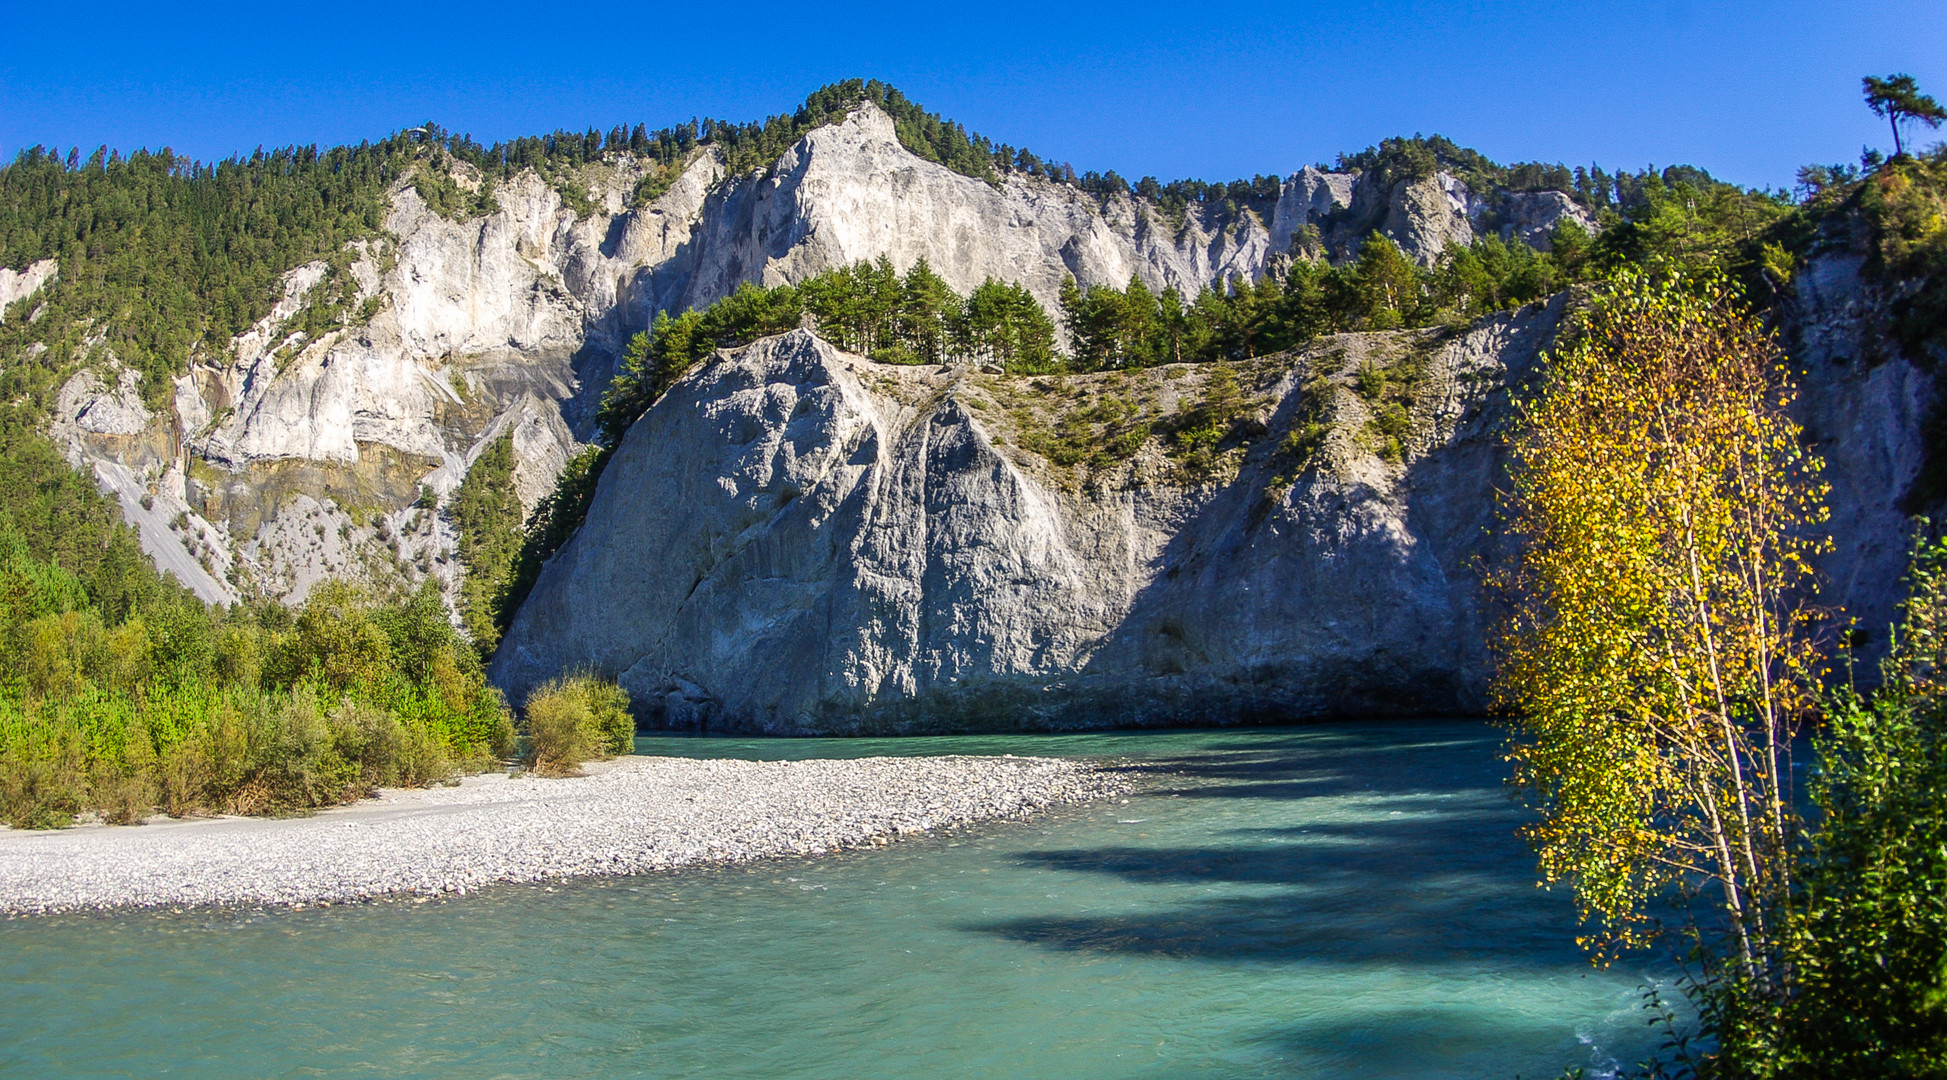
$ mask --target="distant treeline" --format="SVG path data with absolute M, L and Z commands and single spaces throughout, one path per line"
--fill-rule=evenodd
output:
M 1443 171 L 1466 184 L 1473 195 L 1490 198 L 1498 191 L 1526 192 L 1554 190 L 1570 194 L 1590 210 L 1635 207 L 1656 196 L 1655 188 L 1682 185 L 1699 192 L 1734 186 L 1715 181 L 1707 171 L 1687 165 L 1610 173 L 1595 165 L 1572 167 L 1559 163 L 1525 162 L 1501 165 L 1440 135 L 1390 138 L 1355 154 L 1340 154 L 1332 170 L 1361 174 L 1383 190 L 1397 182 L 1425 179 Z M 1761 193 L 1775 200 L 1790 202 L 1785 192 Z
M 268 313 L 287 271 L 315 259 L 348 262 L 347 243 L 381 237 L 388 185 L 408 176 L 430 207 L 452 217 L 466 217 L 496 209 L 494 186 L 524 169 L 535 169 L 578 214 L 595 210 L 579 169 L 626 154 L 653 165 L 635 192 L 639 201 L 661 193 L 699 147 L 715 147 L 735 173 L 766 167 L 806 133 L 869 101 L 889 113 L 902 144 L 922 158 L 997 184 L 1007 174 L 1035 175 L 1101 195 L 1131 194 L 1150 200 L 1173 219 L 1200 205 L 1227 221 L 1247 207 L 1262 212 L 1281 190 L 1281 178 L 1269 174 L 1227 182 L 1126 180 L 1114 172 L 1084 172 L 969 132 L 877 81 L 849 80 L 815 90 L 796 111 L 745 124 L 706 118 L 654 129 L 640 123 L 523 137 L 487 145 L 429 122 L 377 141 L 333 148 L 285 147 L 205 165 L 172 153 L 28 149 L 0 171 L 0 265 L 17 269 L 43 257 L 60 259 L 61 277 L 35 303 L 40 317 L 29 326 L 24 310 L 0 327 L 4 398 L 39 403 L 52 378 L 106 348 L 143 375 L 143 393 L 152 406 L 162 405 L 193 354 L 218 356 L 232 338 Z M 1447 168 L 1478 189 L 1560 187 L 1592 207 L 1628 212 L 1655 199 L 1654 187 L 1682 186 L 1720 200 L 1735 189 L 1691 168 L 1627 174 L 1533 164 L 1503 166 L 1436 136 L 1393 140 L 1340 159 L 1337 167 L 1365 171 L 1381 183 Z M 372 315 L 346 303 L 348 277 L 342 264 L 310 300 L 297 328 L 314 335 Z M 481 183 L 469 190 L 452 181 L 449 158 L 479 171 Z

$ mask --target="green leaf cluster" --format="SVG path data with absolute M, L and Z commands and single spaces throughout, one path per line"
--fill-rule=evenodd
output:
M 1877 690 L 1867 695 L 1846 687 L 1832 696 L 1815 742 L 1818 761 L 1807 786 L 1819 813 L 1798 852 L 1799 869 L 1783 963 L 1792 974 L 1787 992 L 1768 995 L 1743 982 L 1727 979 L 1705 989 L 1702 1013 L 1721 1043 L 1713 1068 L 1722 1076 L 1829 1078 L 1872 1076 L 1900 1080 L 1947 1075 L 1947 680 L 1947 544 L 1933 539 L 1916 544 L 1909 580 L 1911 591 Z
M 457 554 L 466 572 L 461 588 L 461 615 L 468 633 L 478 648 L 490 654 L 513 611 L 501 607 L 519 560 L 524 538 L 524 512 L 514 485 L 515 458 L 511 430 L 488 443 L 474 461 L 449 503 L 448 513 L 459 534 Z
M 487 685 L 476 652 L 453 630 L 434 584 L 404 596 L 381 597 L 338 582 L 323 584 L 296 613 L 279 606 L 210 609 L 179 593 L 112 619 L 90 602 L 81 578 L 38 554 L 10 527 L 0 533 L 0 817 L 17 826 L 60 826 L 81 810 L 96 810 L 111 820 L 135 820 L 160 808 L 174 815 L 211 810 L 246 813 L 299 810 L 357 798 L 376 784 L 424 784 L 462 769 L 487 767 L 512 750 L 512 721 L 497 691 Z

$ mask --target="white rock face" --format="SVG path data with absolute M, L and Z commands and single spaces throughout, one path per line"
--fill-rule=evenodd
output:
M 1076 488 L 1026 450 L 996 397 L 1008 379 L 871 365 L 800 330 L 721 357 L 681 383 L 630 431 L 601 481 L 585 526 L 549 564 L 501 647 L 491 674 L 517 700 L 537 682 L 585 664 L 618 675 L 653 724 L 780 733 L 949 730 L 1235 722 L 1253 717 L 1467 713 L 1484 708 L 1490 619 L 1478 569 L 1507 558 L 1494 493 L 1504 488 L 1508 387 L 1527 377 L 1567 304 L 1559 298 L 1455 335 L 1342 335 L 1287 363 L 1262 407 L 1265 425 L 1228 478 L 1192 485 L 1155 468 L 1164 448 L 1153 438 L 1120 470 Z M 1919 464 L 1918 431 L 1930 388 L 1904 361 L 1854 366 L 1845 318 L 1850 268 L 1815 267 L 1800 287 L 1803 300 L 1830 316 L 1812 326 L 1822 364 L 1805 377 L 1800 411 L 1827 460 L 1836 552 L 1821 563 L 1822 599 L 1883 628 L 1898 595 L 1907 526 L 1898 503 Z M 1371 410 L 1351 387 L 1361 366 L 1430 346 L 1401 463 L 1377 457 L 1366 425 Z M 1316 419 L 1329 431 L 1316 459 L 1287 491 L 1276 478 L 1295 468 L 1278 448 L 1292 429 Z M 1109 389 L 1120 396 L 1175 385 L 1159 371 Z
M 1233 721 L 1265 713 L 1288 716 L 1480 709 L 1485 663 L 1474 558 L 1481 555 L 1500 460 L 1492 410 L 1509 367 L 1528 366 L 1560 315 L 1558 307 L 1497 320 L 1440 348 L 1430 364 L 1410 463 L 1390 466 L 1357 446 L 1365 408 L 1349 389 L 1335 395 L 1331 465 L 1267 505 L 1281 438 L 1299 420 L 1305 362 L 1286 372 L 1269 402 L 1270 427 L 1233 480 L 1212 487 L 1118 481 L 1069 491 L 1024 452 L 1003 449 L 975 376 L 888 372 L 800 331 L 753 345 L 689 377 L 631 430 L 603 477 L 585 527 L 550 563 L 501 647 L 492 675 L 512 695 L 579 663 L 616 673 L 656 723 L 783 732 L 1004 728 Z M 1341 339 L 1331 375 L 1346 383 L 1383 335 Z M 887 378 L 930 381 L 916 392 L 888 392 Z
M 111 358 L 104 369 L 86 369 L 72 376 L 56 396 L 50 431 L 76 468 L 90 472 L 103 492 L 115 498 L 144 550 L 160 568 L 207 603 L 234 603 L 238 595 L 227 580 L 231 559 L 228 529 L 197 514 L 186 498 L 185 475 L 172 456 L 159 450 L 168 444 L 167 432 L 156 430 L 155 418 L 140 398 L 138 373 L 121 367 Z
M 1551 249 L 1553 231 L 1563 221 L 1573 222 L 1593 236 L 1599 229 L 1593 217 L 1567 194 L 1559 191 L 1509 192 L 1503 196 L 1505 207 L 1500 232 L 1504 240 L 1517 240 L 1544 252 Z
M 1275 253 L 1289 253 L 1294 234 L 1304 226 L 1321 222 L 1334 211 L 1351 205 L 1355 178 L 1350 174 L 1322 172 L 1313 166 L 1306 166 L 1286 183 L 1275 208 L 1270 229 L 1269 247 Z
M 32 262 L 19 271 L 0 266 L 0 317 L 4 317 L 8 309 L 16 302 L 29 298 L 58 276 L 58 261 L 52 258 Z
M 1867 643 L 1858 653 L 1862 678 L 1874 678 L 1874 666 L 1885 650 L 1907 566 L 1912 509 L 1905 501 L 1926 457 L 1924 432 L 1935 393 L 1934 378 L 1896 354 L 1884 334 L 1885 314 L 1861 281 L 1859 256 L 1841 254 L 1816 257 L 1794 280 L 1794 302 L 1784 341 L 1800 377 L 1795 415 L 1804 424 L 1809 445 L 1823 460 L 1835 549 L 1821 561 L 1822 601 L 1843 608 L 1845 617 L 1855 620 Z
M 405 511 L 423 487 L 445 497 L 492 439 L 514 433 L 517 495 L 529 510 L 548 494 L 561 467 L 593 435 L 596 406 L 628 338 L 661 311 L 705 306 L 746 282 L 779 285 L 882 255 L 903 271 L 922 258 L 962 293 L 990 278 L 1022 284 L 1052 311 L 1062 279 L 1121 286 L 1133 279 L 1186 294 L 1233 279 L 1255 280 L 1287 258 L 1298 230 L 1332 222 L 1391 234 L 1411 256 L 1429 265 L 1448 241 L 1468 241 L 1480 204 L 1447 175 L 1387 192 L 1365 191 L 1354 176 L 1305 168 L 1287 182 L 1275 204 L 1223 218 L 1216 208 L 1193 208 L 1177 217 L 1129 195 L 1103 196 L 1016 174 L 997 186 L 920 159 L 900 146 L 889 117 L 867 104 L 843 122 L 811 131 L 770 168 L 731 177 L 715 150 L 701 150 L 664 194 L 645 207 L 627 207 L 643 168 L 625 156 L 583 171 L 598 212 L 578 219 L 554 189 L 529 172 L 498 185 L 496 213 L 457 223 L 426 208 L 407 177 L 393 186 L 386 238 L 358 243 L 348 254 L 358 321 L 306 340 L 298 316 L 333 283 L 326 260 L 290 271 L 269 315 L 174 383 L 173 408 L 152 414 L 128 376 L 111 388 L 74 382 L 60 404 L 71 454 L 86 466 L 122 468 L 151 488 L 163 474 L 183 475 L 182 506 L 216 521 L 209 564 L 239 570 L 252 587 L 295 601 L 327 575 L 433 577 L 452 585 L 451 528 L 421 534 L 404 554 L 366 521 Z M 53 278 L 52 260 L 0 278 L 0 301 L 27 296 Z M 1544 230 L 1566 210 L 1534 200 L 1521 228 Z M 216 481 L 190 464 L 195 457 L 223 471 Z M 478 177 L 456 164 L 456 179 L 471 190 Z
M 76 374 L 64 385 L 57 398 L 57 416 L 82 431 L 98 434 L 132 436 L 141 434 L 149 425 L 152 415 L 143 403 L 139 390 L 140 375 L 132 370 L 117 370 L 114 388 L 105 387 L 96 371 L 85 370 Z
M 1399 243 L 1405 253 L 1424 266 L 1432 266 L 1450 243 L 1465 246 L 1474 240 L 1473 220 L 1477 211 L 1466 185 L 1442 171 L 1431 178 L 1398 186 L 1392 193 L 1379 230 Z
M 662 306 L 700 306 L 749 279 L 765 284 L 792 283 L 838 266 L 887 255 L 901 271 L 923 258 L 955 289 L 965 294 L 989 277 L 1024 285 L 1051 311 L 1063 276 L 1120 287 L 1136 276 L 1156 292 L 1172 286 L 1189 295 L 1210 284 L 1238 277 L 1253 281 L 1263 272 L 1272 234 L 1255 216 L 1235 230 L 1215 229 L 1192 213 L 1179 232 L 1152 207 L 1126 195 L 1103 199 L 1044 179 L 1010 176 L 1000 188 L 917 158 L 898 143 L 891 118 L 868 104 L 843 123 L 814 130 L 778 162 L 770 178 L 745 177 L 727 191 L 722 207 L 700 231 L 686 287 Z

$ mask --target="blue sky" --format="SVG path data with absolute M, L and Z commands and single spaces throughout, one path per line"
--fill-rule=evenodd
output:
M 645 121 L 653 127 L 702 114 L 740 121 L 788 110 L 819 84 L 851 76 L 877 77 L 976 131 L 1084 169 L 1215 180 L 1292 169 L 1399 134 L 1439 132 L 1502 161 L 1535 159 L 1632 167 L 1685 161 L 1746 185 L 1789 185 L 1799 164 L 1856 160 L 1864 144 L 1891 149 L 1887 129 L 1860 104 L 1859 76 L 1904 71 L 1947 100 L 1947 1 L 1718 3 L 1642 0 L 1603 3 L 1067 4 L 459 4 L 49 4 L 7 0 L 0 8 L 0 155 L 31 144 L 171 148 L 209 160 L 266 144 L 355 142 L 430 118 L 487 142 L 516 135 Z

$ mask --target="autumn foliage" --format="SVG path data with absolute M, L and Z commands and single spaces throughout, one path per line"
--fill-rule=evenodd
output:
M 1547 359 L 1545 376 L 1512 441 L 1513 475 L 1507 510 L 1521 558 L 1493 580 L 1511 604 L 1497 641 L 1499 703 L 1516 717 L 1510 758 L 1541 819 L 1531 830 L 1545 880 L 1568 883 L 1593 931 L 1582 942 L 1598 954 L 1647 941 L 1656 926 L 1653 903 L 1675 884 L 1720 903 L 1735 978 L 1766 980 L 1788 898 L 1793 832 L 1790 750 L 1797 724 L 1816 707 L 1820 666 L 1808 607 L 1813 584 L 1808 558 L 1823 549 L 1824 486 L 1789 414 L 1793 394 L 1780 348 L 1722 280 L 1624 274 L 1586 313 Z

